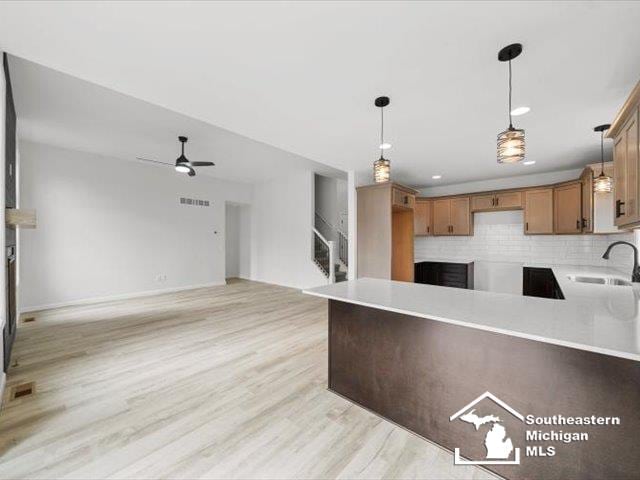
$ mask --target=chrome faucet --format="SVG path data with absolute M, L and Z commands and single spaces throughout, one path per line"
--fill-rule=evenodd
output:
M 628 245 L 633 249 L 634 253 L 634 265 L 632 273 L 632 282 L 640 282 L 640 267 L 638 263 L 638 250 L 636 246 L 631 243 L 624 241 L 616 241 L 609 245 L 602 257 L 604 259 L 609 259 L 610 251 L 617 245 L 623 244 Z

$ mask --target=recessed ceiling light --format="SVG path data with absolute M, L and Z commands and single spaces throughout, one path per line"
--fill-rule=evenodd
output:
M 522 107 L 513 108 L 515 109 L 511 110 L 511 115 L 514 116 L 520 116 L 525 114 L 529 112 L 530 110 L 530 108 L 526 106 L 520 106 Z
M 379 148 L 383 150 L 390 149 L 392 145 L 389 143 L 385 143 L 387 142 L 380 144 Z
M 524 160 L 523 165 L 532 165 L 536 163 L 536 161 L 532 160 L 528 160 L 530 161 L 525 161 Z
M 432 179 L 437 180 L 442 178 L 442 175 L 434 175 L 433 174 Z

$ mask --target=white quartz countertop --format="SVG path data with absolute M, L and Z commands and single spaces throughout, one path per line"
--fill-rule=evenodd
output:
M 551 268 L 565 296 L 565 300 L 546 299 L 519 295 L 365 278 L 322 286 L 303 291 L 308 294 L 341 301 L 503 334 L 640 361 L 640 283 L 631 287 L 578 283 L 570 280 L 567 275 L 608 276 L 630 280 L 630 275 L 615 269 L 579 266 L 535 265 L 522 264 L 526 266 Z

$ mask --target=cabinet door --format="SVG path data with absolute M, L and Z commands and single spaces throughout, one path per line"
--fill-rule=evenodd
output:
M 459 198 L 450 199 L 451 204 L 450 208 L 451 226 L 451 233 L 454 235 L 471 235 L 471 222 L 470 201 L 470 197 L 463 197 Z
M 583 233 L 593 233 L 593 228 L 594 209 L 593 206 L 593 170 L 587 166 L 581 176 L 582 194 L 582 229 Z
M 485 211 L 492 210 L 495 206 L 495 202 L 496 198 L 494 194 L 490 194 L 486 195 L 478 195 L 471 197 L 471 208 L 472 212 L 481 211 Z
M 553 234 L 553 188 L 529 190 L 524 192 L 524 204 L 525 234 Z
M 638 206 L 639 193 L 638 184 L 639 176 L 638 167 L 639 155 L 638 148 L 639 144 L 638 127 L 638 113 L 636 109 L 636 113 L 632 116 L 623 129 L 623 132 L 626 138 L 625 143 L 626 150 L 625 163 L 626 161 L 625 172 L 626 181 L 625 190 L 625 211 L 626 223 L 632 223 L 640 221 L 640 216 Z
M 522 209 L 522 192 L 506 192 L 504 193 L 497 193 L 495 197 L 495 204 L 496 208 L 505 210 L 510 209 Z
M 431 235 L 431 214 L 432 202 L 423 200 L 420 200 L 415 202 L 414 215 L 414 235 L 421 236 Z
M 433 235 L 450 235 L 450 228 L 451 224 L 450 217 L 450 206 L 451 200 L 447 199 L 442 199 L 433 201 Z
M 614 139 L 614 223 L 617 227 L 626 223 L 625 207 L 626 193 L 626 155 L 627 151 L 626 142 L 626 136 L 624 130 Z
M 572 234 L 581 233 L 582 229 L 582 200 L 581 196 L 582 192 L 582 184 L 578 182 L 560 186 L 554 188 L 554 232 L 557 234 Z
M 392 199 L 393 206 L 402 207 L 410 209 L 414 209 L 415 200 L 415 196 L 399 189 L 393 188 Z

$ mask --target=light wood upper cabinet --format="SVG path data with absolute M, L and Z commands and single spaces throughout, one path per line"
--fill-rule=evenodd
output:
M 638 226 L 640 222 L 640 164 L 640 132 L 639 119 L 640 97 L 640 81 L 636 86 L 616 117 L 607 133 L 607 138 L 614 138 L 614 222 L 616 226 L 627 228 Z
M 393 188 L 392 193 L 392 198 L 393 206 L 402 208 L 413 209 L 415 205 L 415 195 L 412 194 L 397 188 Z
M 522 193 L 519 191 L 509 191 L 507 192 L 498 192 L 487 194 L 482 194 L 471 196 L 471 212 L 489 211 L 522 209 Z
M 433 202 L 433 231 L 434 235 L 450 235 L 450 199 L 438 199 Z
M 415 204 L 414 213 L 414 235 L 419 236 L 425 236 L 432 235 L 432 200 L 417 199 Z
M 469 197 L 463 197 L 459 198 L 455 198 L 450 200 L 451 235 L 471 235 L 471 229 L 472 225 L 471 220 L 470 201 Z
M 626 135 L 621 135 L 614 139 L 614 221 L 615 226 L 620 226 L 627 222 L 624 209 L 626 201 L 626 176 L 625 172 L 626 168 Z
M 554 207 L 554 233 L 559 234 L 577 234 L 582 232 L 582 182 L 574 182 L 569 184 L 558 186 L 554 188 L 554 197 L 553 201 Z
M 522 192 L 518 191 L 514 192 L 500 192 L 496 194 L 496 207 L 503 210 L 512 209 L 522 209 L 523 206 L 522 201 Z
M 553 234 L 553 188 L 544 188 L 542 189 L 535 189 L 524 191 L 524 206 L 525 234 Z
M 475 195 L 471 198 L 471 208 L 472 212 L 481 211 L 488 211 L 493 209 L 495 205 L 495 196 L 492 192 L 491 194 Z
M 638 180 L 639 156 L 638 111 L 637 108 L 624 125 L 620 133 L 614 140 L 614 163 L 615 179 L 614 183 L 615 199 L 615 225 L 622 226 L 637 223 L 640 219 L 638 208 L 639 195 Z
M 584 170 L 580 178 L 582 189 L 582 233 L 593 233 L 594 229 L 594 204 L 593 181 L 593 171 L 590 167 L 584 168 Z
M 456 197 L 454 198 L 440 199 L 433 201 L 433 235 L 472 235 L 472 220 L 470 206 L 470 197 Z

